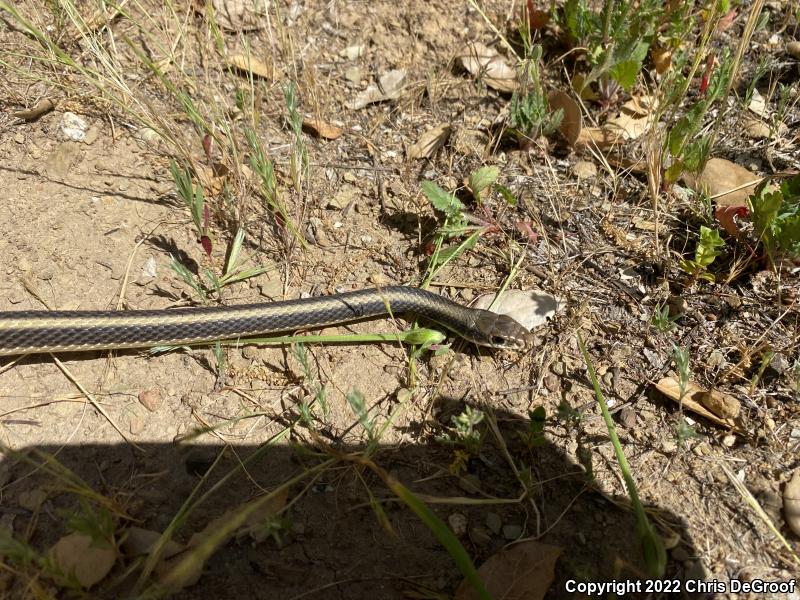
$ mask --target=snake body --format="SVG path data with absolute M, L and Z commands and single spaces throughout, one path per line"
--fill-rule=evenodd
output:
M 523 349 L 530 340 L 530 332 L 512 318 L 485 310 L 467 307 L 428 291 L 413 287 L 394 286 L 377 289 L 367 289 L 326 296 L 248 305 L 127 311 L 34 311 L 0 312 L 0 355 L 140 348 L 167 345 L 177 345 L 246 337 L 320 327 L 380 316 L 413 313 L 443 326 L 469 341 L 494 348 Z

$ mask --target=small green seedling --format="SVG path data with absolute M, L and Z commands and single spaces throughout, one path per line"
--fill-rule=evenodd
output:
M 721 238 L 717 230 L 713 230 L 705 226 L 700 226 L 700 238 L 696 247 L 694 259 L 683 259 L 680 263 L 681 268 L 695 279 L 704 279 L 710 282 L 715 282 L 715 276 L 707 271 L 707 269 L 721 253 L 721 249 L 725 246 L 725 242 Z

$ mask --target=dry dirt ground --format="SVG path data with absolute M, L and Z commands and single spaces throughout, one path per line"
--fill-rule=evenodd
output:
M 675 254 L 688 249 L 662 242 L 697 234 L 684 199 L 667 191 L 661 247 L 633 222 L 653 215 L 644 177 L 599 171 L 581 179 L 572 170 L 581 157 L 556 140 L 524 151 L 492 143 L 493 125 L 509 100 L 466 75 L 452 60 L 467 41 L 496 42 L 493 31 L 468 2 L 282 2 L 262 28 L 214 33 L 188 3 L 132 5 L 93 35 L 114 60 L 128 91 L 106 86 L 106 99 L 76 70 L 30 58 L 47 54 L 8 12 L 0 11 L 0 47 L 9 65 L 1 74 L 0 161 L 3 195 L 0 211 L 0 309 L 154 309 L 200 302 L 169 266 L 173 256 L 194 272 L 220 271 L 236 227 L 246 228 L 245 256 L 270 271 L 222 290 L 225 305 L 365 288 L 375 282 L 420 284 L 440 217 L 419 189 L 425 179 L 452 190 L 484 163 L 500 167 L 500 181 L 520 199 L 515 208 L 492 196 L 478 215 L 497 224 L 474 248 L 438 272 L 431 289 L 464 303 L 500 287 L 521 257 L 511 288 L 543 290 L 564 299 L 564 306 L 525 353 L 491 351 L 456 342 L 448 355 L 411 357 L 397 344 L 306 345 L 307 368 L 288 346 L 224 350 L 224 365 L 206 348 L 154 356 L 131 352 L 6 357 L 0 366 L 0 523 L 14 538 L 41 555 L 75 528 L 71 514 L 108 515 L 114 541 L 121 542 L 134 526 L 159 533 L 176 523 L 173 539 L 181 544 L 242 503 L 275 489 L 285 490 L 269 528 L 227 539 L 192 579 L 175 586 L 174 598 L 444 598 L 453 596 L 463 577 L 443 545 L 370 467 L 342 458 L 348 452 L 367 457 L 419 496 L 453 529 L 477 566 L 517 539 L 534 539 L 561 549 L 547 598 L 571 597 L 564 582 L 646 578 L 636 523 L 575 335 L 581 331 L 617 421 L 617 431 L 649 515 L 668 547 L 666 579 L 788 579 L 797 575 L 800 546 L 783 521 L 782 487 L 799 464 L 800 416 L 797 391 L 797 273 L 787 269 L 781 280 L 757 267 L 729 285 L 700 283 L 679 291 Z M 255 132 L 275 166 L 280 195 L 306 244 L 299 244 L 234 168 L 226 192 L 208 187 L 213 256 L 205 256 L 187 207 L 178 199 L 168 165 L 170 157 L 206 164 L 202 136 L 158 77 L 142 66 L 142 55 L 161 66 L 168 81 L 181 82 L 205 120 L 228 124 L 238 145 L 213 144 L 212 161 L 247 164 L 243 125 L 256 113 Z M 696 416 L 691 439 L 678 441 L 679 407 L 654 391 L 654 382 L 672 372 L 672 343 L 688 348 L 693 380 L 733 395 L 742 405 L 742 430 L 736 434 Z M 20 12 L 85 66 L 102 73 L 105 67 L 55 4 L 20 3 Z M 74 595 L 55 585 L 44 563 L 21 560 L 6 543 L 0 585 L 4 598 Z M 300 111 L 342 128 L 343 135 L 331 141 L 303 132 L 310 167 L 300 186 L 293 185 L 291 157 L 296 148 L 282 88 L 295 80 Z M 153 592 L 158 576 L 138 581 L 142 559 L 121 550 L 110 573 L 84 595 L 109 598 Z M 348 103 L 381 73 L 406 68 L 407 84 L 399 98 L 353 110 Z M 484 411 L 480 449 L 471 455 L 441 439 L 467 406 Z M 771 172 L 760 146 L 734 134 L 722 136 L 714 153 Z M 452 137 L 430 160 L 407 161 L 405 151 L 428 127 L 451 123 Z M 270 78 L 253 80 L 225 68 L 225 59 L 248 48 L 274 71 Z M 652 310 L 672 293 L 683 297 L 684 315 L 667 334 L 650 327 Z M 359 390 L 380 433 L 373 444 L 346 397 Z M 784 547 L 728 476 L 739 479 L 790 542 Z M 531 409 L 545 408 L 544 445 L 525 444 Z M 52 98 L 56 108 L 32 121 L 10 115 L 44 98 Z M 178 144 L 159 141 L 140 121 L 144 113 L 169 126 Z M 68 141 L 62 128 L 67 111 L 85 119 L 85 138 Z M 393 323 L 381 319 L 331 331 L 392 332 Z M 486 7 L 487 17 L 503 28 L 513 3 L 495 2 Z M 657 252 L 658 261 L 631 250 L 631 239 Z M 313 422 L 301 420 L 301 402 L 312 403 Z M 530 222 L 535 242 L 513 225 Z M 760 369 L 767 348 L 779 356 Z M 237 107 L 240 90 L 257 92 Z M 209 491 L 183 518 L 175 515 Z M 736 28 L 719 42 L 735 42 Z M 755 37 L 764 49 L 769 31 Z

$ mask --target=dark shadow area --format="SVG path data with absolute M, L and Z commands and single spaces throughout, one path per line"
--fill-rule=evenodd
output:
M 100 515 L 98 498 L 106 498 L 118 542 L 132 525 L 162 533 L 190 496 L 196 500 L 228 474 L 234 474 L 190 513 L 173 539 L 181 544 L 233 509 L 295 478 L 288 492 L 284 512 L 262 529 L 258 542 L 251 533 L 232 537 L 208 559 L 197 582 L 176 592 L 172 598 L 369 598 L 392 599 L 451 597 L 463 579 L 454 562 L 432 533 L 369 467 L 341 458 L 323 471 L 315 467 L 335 456 L 329 451 L 288 436 L 272 447 L 206 445 L 193 442 L 142 446 L 141 451 L 128 444 L 101 446 L 33 447 L 4 455 L 0 464 L 2 504 L 0 517 L 16 538 L 41 553 L 68 533 L 68 520 L 90 507 Z M 465 523 L 459 538 L 477 566 L 502 549 L 514 535 L 531 536 L 562 549 L 556 568 L 556 578 L 546 597 L 552 599 L 582 597 L 565 591 L 566 581 L 639 580 L 646 573 L 634 515 L 626 497 L 611 497 L 596 488 L 582 468 L 547 441 L 538 447 L 524 441 L 529 422 L 512 413 L 495 413 L 508 454 L 529 483 L 530 497 L 520 499 L 521 487 L 504 451 L 486 431 L 480 453 L 464 462 L 465 469 L 458 477 L 449 471 L 456 454 L 453 447 L 431 439 L 429 443 L 380 447 L 372 457 L 375 463 L 419 496 L 450 498 L 450 503 L 427 503 L 444 523 Z M 89 594 L 99 599 L 144 597 L 135 584 L 138 574 L 134 556 L 121 555 L 114 568 Z M 698 556 L 682 518 L 650 505 L 648 513 L 662 535 L 678 536 L 682 556 Z M 697 562 L 668 560 L 666 579 L 703 578 Z M 26 577 L 4 574 L 5 598 L 25 598 Z M 97 494 L 96 498 L 71 490 L 65 468 Z M 625 598 L 698 597 L 690 595 L 633 593 Z M 365 449 L 339 445 L 332 450 L 341 455 Z M 59 466 L 42 466 L 47 455 L 55 455 Z M 2 561 L 26 573 L 26 568 L 5 557 Z M 485 504 L 467 503 L 464 499 L 482 500 Z M 553 439 L 546 427 L 544 440 Z
M 0 171 L 38 177 L 46 181 L 60 185 L 64 187 L 94 195 L 108 195 L 119 198 L 150 204 L 155 204 L 179 208 L 183 206 L 175 194 L 171 192 L 162 195 L 149 197 L 132 195 L 119 190 L 110 191 L 106 188 L 97 188 L 71 184 L 57 178 L 51 177 L 43 170 L 39 172 L 33 170 L 18 168 L 10 168 L 0 164 Z M 126 174 L 104 173 L 105 176 L 116 178 L 121 181 L 136 180 L 158 183 L 162 181 L 154 177 L 145 176 L 135 173 Z

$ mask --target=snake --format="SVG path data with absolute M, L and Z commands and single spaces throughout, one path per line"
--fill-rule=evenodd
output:
M 169 309 L 109 311 L 16 311 L 0 312 L 0 356 L 58 352 L 73 352 L 177 346 L 318 328 L 388 315 L 411 314 L 427 319 L 478 345 L 498 349 L 522 350 L 531 343 L 531 332 L 510 316 L 463 305 L 427 290 L 408 286 L 390 286 L 381 288 L 356 290 L 332 295 L 254 304 Z

